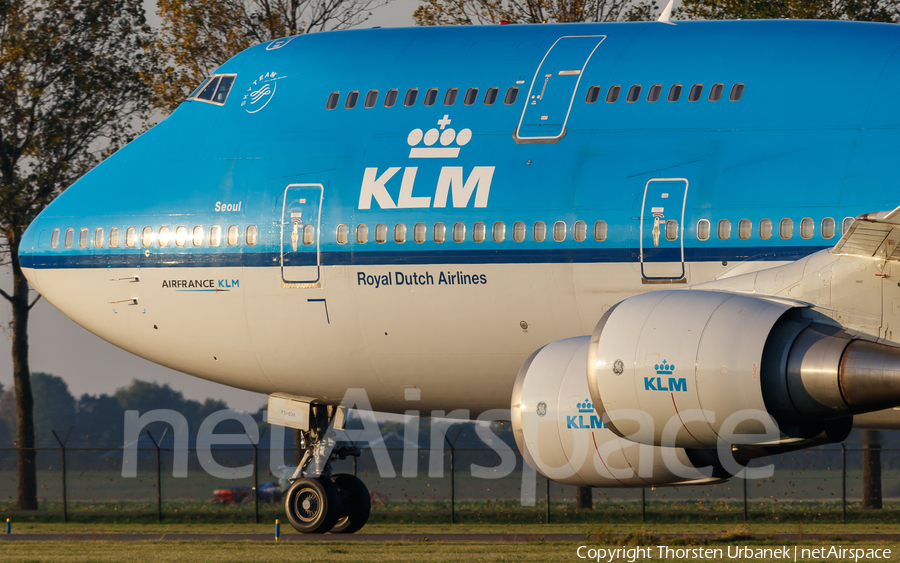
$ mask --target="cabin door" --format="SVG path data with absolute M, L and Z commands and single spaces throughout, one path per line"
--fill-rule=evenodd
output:
M 640 222 L 640 259 L 642 276 L 644 283 L 681 283 L 685 281 L 683 234 L 684 213 L 689 181 L 684 178 L 658 178 L 649 180 L 645 185 Z
M 280 224 L 281 234 L 281 269 L 283 283 L 298 287 L 320 287 L 320 218 L 324 190 L 322 184 L 291 184 L 286 187 L 283 195 Z
M 582 74 L 589 61 L 605 36 L 571 36 L 558 38 L 545 55 L 539 66 L 531 84 L 523 113 L 516 131 L 516 142 L 555 142 L 564 136 L 567 121 Z

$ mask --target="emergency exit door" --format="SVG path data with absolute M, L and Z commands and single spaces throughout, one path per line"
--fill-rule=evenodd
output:
M 293 184 L 286 187 L 283 196 L 281 219 L 281 265 L 282 279 L 285 284 L 297 284 L 301 287 L 317 287 L 320 280 L 320 223 L 323 188 L 322 184 Z
M 570 36 L 559 38 L 546 53 L 534 76 L 520 121 L 516 131 L 517 142 L 555 142 L 563 136 L 570 111 L 583 71 L 606 36 Z
M 688 180 L 684 178 L 660 178 L 649 180 L 645 185 L 640 222 L 640 257 L 642 278 L 645 283 L 677 283 L 685 281 L 683 234 L 685 207 L 688 188 Z

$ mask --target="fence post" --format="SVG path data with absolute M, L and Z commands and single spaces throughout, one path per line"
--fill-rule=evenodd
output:
M 743 517 L 745 522 L 749 521 L 748 520 L 748 487 L 747 483 L 746 472 L 745 473 L 745 477 L 742 479 L 743 483 Z
M 846 448 L 844 443 L 841 443 L 842 461 L 842 522 L 846 522 L 846 511 L 847 507 L 846 490 L 846 481 L 847 477 L 846 464 Z
M 148 436 L 154 444 L 156 450 L 156 454 L 157 500 L 157 509 L 158 521 L 162 522 L 161 497 L 161 461 L 160 446 L 168 429 L 169 428 L 165 428 L 158 443 L 154 438 L 148 430 L 147 433 Z
M 546 480 L 546 524 L 550 524 L 551 519 L 550 504 L 550 485 L 551 481 L 548 477 Z
M 67 523 L 67 498 L 66 475 L 67 474 L 66 467 L 66 456 L 65 445 L 68 439 L 72 429 L 71 425 L 65 439 L 61 440 L 54 430 L 50 429 L 59 444 L 61 449 L 62 490 L 63 506 L 63 513 L 64 523 Z
M 259 524 L 259 489 L 258 462 L 258 443 L 254 443 L 248 433 L 247 438 L 254 450 L 254 457 L 253 461 L 254 471 L 254 524 Z M 259 440 L 261 441 L 264 434 L 267 428 L 263 428 Z
M 451 525 L 455 523 L 455 458 L 455 451 L 453 443 L 451 443 L 445 434 L 444 436 L 445 440 L 450 449 L 450 478 L 451 480 L 450 485 L 451 489 L 450 494 L 450 509 L 451 507 L 450 521 Z
M 643 524 L 646 520 L 646 489 L 644 486 L 641 490 L 642 493 L 641 498 L 641 521 Z

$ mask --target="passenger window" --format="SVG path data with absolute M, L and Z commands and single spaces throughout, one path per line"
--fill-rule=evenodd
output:
M 500 243 L 504 242 L 505 238 L 505 231 L 506 233 L 505 223 L 501 222 L 495 222 L 492 229 L 492 238 L 495 243 Z
M 396 223 L 394 229 L 394 239 L 395 243 L 401 244 L 405 243 L 406 239 L 406 227 L 404 223 Z
M 151 246 L 154 237 L 153 235 L 153 231 L 152 227 L 146 226 L 142 230 L 141 241 L 143 247 L 147 247 Z
M 484 105 L 493 105 L 496 101 L 498 94 L 498 87 L 490 87 L 486 92 L 484 98 Z
M 94 242 L 94 248 L 102 248 L 104 245 L 104 229 L 102 228 L 95 229 Z
M 375 242 L 378 244 L 382 244 L 386 242 L 387 233 L 387 229 L 386 224 L 382 223 L 378 223 L 375 228 Z
M 253 225 L 247 226 L 245 237 L 246 235 L 246 244 L 250 246 L 256 245 L 258 240 L 258 231 L 257 226 Z M 200 239 L 202 242 L 202 226 L 201 229 Z M 198 240 L 195 233 L 195 241 Z
M 79 247 L 84 248 L 88 247 L 89 231 L 87 228 L 81 228 L 79 238 Z
M 128 227 L 126 230 L 126 239 L 125 241 L 126 247 L 131 248 L 135 246 L 136 242 L 136 227 Z
M 638 101 L 640 95 L 641 89 L 641 85 L 633 85 L 629 90 L 626 100 L 629 104 Z
M 513 105 L 516 101 L 519 89 L 514 86 L 508 89 L 505 95 L 504 102 L 505 105 Z
M 478 88 L 472 88 L 468 89 L 465 95 L 464 100 L 464 105 L 473 105 L 477 99 L 478 93 Z
M 230 91 L 230 90 L 235 78 L 234 76 L 223 76 L 220 82 L 212 101 L 218 104 L 224 104 Z
M 182 247 L 184 246 L 187 238 L 187 234 L 186 227 L 182 226 L 178 226 L 176 230 L 175 241 L 177 246 Z
M 683 88 L 681 84 L 674 84 L 670 89 L 669 93 L 667 98 L 669 102 L 675 102 L 679 100 Z
M 675 220 L 668 220 L 665 224 L 665 235 L 667 240 L 672 241 L 677 240 L 678 236 L 678 222 Z
M 730 220 L 723 219 L 718 222 L 718 238 L 721 240 L 729 240 L 731 233 L 731 225 Z
M 202 226 L 195 226 L 192 231 L 192 240 L 193 246 L 197 247 L 202 246 L 204 237 L 204 230 Z M 248 229 L 248 236 L 249 234 L 249 227 Z
M 117 248 L 119 245 L 119 237 L 120 231 L 118 227 L 113 227 L 110 231 L 109 244 L 111 248 Z M 57 242 L 58 240 L 58 231 L 57 233 Z
M 835 231 L 835 220 L 829 217 L 822 220 L 821 229 L 822 237 L 826 239 L 830 239 L 834 237 Z
M 586 238 L 586 223 L 580 220 L 575 222 L 574 227 L 574 239 L 578 242 L 583 242 Z
M 386 94 L 384 102 L 384 107 L 393 107 L 397 101 L 398 95 L 398 89 L 390 89 Z
M 239 231 L 238 226 L 234 225 L 229 226 L 227 233 L 227 242 L 229 246 L 236 246 L 239 241 Z
M 607 224 L 604 220 L 600 220 L 595 222 L 594 229 L 594 237 L 595 241 L 605 241 L 607 237 Z
M 451 88 L 446 91 L 443 103 L 446 106 L 450 106 L 454 105 L 458 95 L 458 88 Z
M 418 244 L 424 243 L 427 235 L 427 226 L 423 223 L 416 223 L 414 226 L 414 242 Z
M 463 242 L 465 240 L 465 236 L 466 228 L 465 224 L 461 222 L 454 223 L 453 232 L 453 238 L 454 242 L 459 243 Z
M 772 235 L 773 225 L 771 219 L 764 219 L 760 221 L 759 230 L 759 234 L 761 239 L 766 240 L 770 239 Z
M 429 88 L 426 92 L 423 102 L 424 106 L 433 106 L 437 100 L 438 94 L 438 88 Z
M 417 88 L 412 88 L 407 91 L 404 100 L 404 106 L 409 107 L 413 106 L 415 103 L 417 98 L 418 92 Z
M 362 244 L 367 243 L 368 239 L 368 226 L 365 224 L 359 224 L 356 229 L 356 239 L 357 243 Z
M 703 84 L 695 84 L 691 87 L 688 98 L 689 102 L 695 102 L 699 100 L 702 94 L 703 88 Z
M 345 101 L 345 108 L 350 109 L 354 108 L 356 104 L 358 99 L 359 94 L 358 90 L 349 92 Z
M 71 248 L 73 244 L 74 238 L 74 229 L 68 227 L 65 234 L 64 244 L 66 248 Z
M 780 225 L 779 234 L 782 239 L 787 240 L 792 238 L 793 230 L 793 222 L 790 218 L 786 218 L 781 220 Z
M 205 100 L 210 101 L 217 88 L 220 78 L 218 77 L 213 77 L 210 81 L 197 97 L 197 99 Z
M 535 242 L 544 242 L 546 235 L 546 226 L 543 221 L 539 221 L 534 224 L 533 229 L 533 238 Z
M 556 242 L 562 242 L 566 240 L 567 232 L 567 224 L 562 221 L 558 221 L 554 224 L 553 233 L 553 237 Z
M 473 227 L 473 238 L 474 242 L 479 243 L 484 242 L 486 235 L 486 225 L 482 222 L 476 222 Z
M 720 83 L 716 83 L 711 87 L 709 96 L 709 100 L 714 102 L 719 100 L 723 92 L 724 86 Z
M 706 219 L 700 219 L 697 224 L 697 236 L 698 240 L 705 241 L 709 239 L 710 233 L 710 222 Z
M 315 226 L 311 224 L 303 225 L 302 236 L 303 244 L 308 246 L 315 244 Z
M 60 230 L 61 229 L 57 228 L 52 231 L 51 237 L 51 241 L 50 243 L 52 248 L 54 249 L 58 247 L 60 234 Z
M 339 101 L 340 96 L 340 92 L 332 92 L 328 97 L 326 104 L 326 109 L 331 110 L 335 109 Z
M 439 222 L 434 225 L 433 230 L 433 239 L 435 243 L 443 243 L 445 240 L 446 232 L 446 228 L 444 223 Z
M 614 85 L 610 87 L 607 93 L 606 100 L 607 103 L 615 103 L 619 96 L 621 89 L 620 85 Z
M 748 219 L 741 219 L 739 222 L 739 238 L 742 240 L 746 240 L 750 238 L 752 233 L 752 222 Z
M 159 230 L 158 242 L 160 247 L 166 247 L 168 243 L 169 237 L 169 230 L 167 226 L 162 226 Z
M 220 226 L 213 226 L 210 230 L 210 245 L 214 247 L 219 247 L 221 240 L 221 230 Z
M 367 94 L 364 103 L 364 108 L 368 109 L 374 107 L 377 103 L 379 92 L 376 90 L 370 90 Z
M 659 83 L 654 85 L 652 85 L 648 93 L 647 100 L 649 102 L 656 102 L 660 98 L 662 87 Z
M 730 97 L 730 101 L 737 101 L 741 99 L 744 89 L 744 83 L 735 83 L 731 90 Z
M 590 87 L 589 88 L 585 98 L 585 102 L 589 104 L 595 103 L 599 98 L 601 90 L 600 86 L 595 85 Z
M 854 221 L 854 217 L 847 217 L 843 220 L 842 225 L 842 235 L 847 233 L 852 225 Z
M 806 239 L 811 239 L 814 234 L 814 222 L 812 218 L 805 218 L 801 220 L 801 238 Z
M 347 244 L 349 237 L 349 227 L 345 224 L 341 224 L 337 226 L 336 233 L 336 241 L 339 245 L 343 245 Z
M 513 240 L 518 243 L 520 243 L 524 241 L 526 233 L 526 227 L 524 222 L 519 221 L 514 223 L 513 228 Z

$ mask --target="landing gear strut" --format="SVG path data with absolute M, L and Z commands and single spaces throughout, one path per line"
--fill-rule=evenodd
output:
M 284 498 L 287 519 L 296 530 L 302 533 L 354 533 L 364 526 L 370 514 L 371 501 L 368 489 L 362 481 L 353 475 L 345 474 L 331 474 L 331 461 L 361 454 L 359 448 L 343 444 L 335 445 L 334 439 L 326 436 L 329 422 L 334 416 L 334 408 L 311 404 L 310 429 L 301 436 L 301 445 L 304 449 L 303 457 L 292 479 L 292 484 Z

